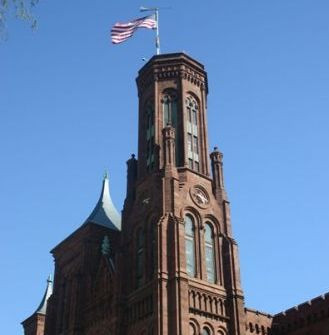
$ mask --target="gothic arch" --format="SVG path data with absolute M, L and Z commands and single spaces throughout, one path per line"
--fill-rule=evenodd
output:
M 166 87 L 166 88 L 162 90 L 161 94 L 161 98 L 163 98 L 164 95 L 169 95 L 173 97 L 177 98 L 178 94 L 177 96 L 177 89 L 173 87 Z
M 200 99 L 197 94 L 193 91 L 192 90 L 188 90 L 187 92 L 186 90 L 186 98 L 188 98 L 190 96 L 196 101 L 199 107 L 200 107 Z
M 160 96 L 161 96 L 160 103 L 161 101 L 163 116 L 163 127 L 167 126 L 166 125 L 165 123 L 169 121 L 175 129 L 175 123 L 173 119 L 172 120 L 173 116 L 169 114 L 173 111 L 169 110 L 175 105 L 176 109 L 178 106 L 178 97 L 177 90 L 173 88 L 165 88 L 162 92 Z M 166 119 L 166 106 L 168 106 L 168 119 Z M 177 114 L 176 117 L 178 116 Z

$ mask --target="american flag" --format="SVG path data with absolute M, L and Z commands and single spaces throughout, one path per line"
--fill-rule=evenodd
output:
M 127 23 L 117 23 L 112 27 L 111 32 L 112 43 L 115 44 L 121 43 L 131 37 L 137 28 L 143 28 L 154 29 L 157 27 L 157 23 L 155 17 L 155 15 L 149 15 L 151 16 L 142 17 Z

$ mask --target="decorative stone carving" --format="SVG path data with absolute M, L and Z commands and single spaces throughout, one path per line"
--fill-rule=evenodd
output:
M 194 203 L 199 207 L 204 209 L 208 207 L 209 205 L 209 196 L 207 192 L 202 186 L 198 185 L 196 186 L 192 186 L 190 189 L 190 195 Z

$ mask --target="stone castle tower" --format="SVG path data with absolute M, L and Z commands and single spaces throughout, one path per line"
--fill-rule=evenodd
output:
M 224 187 L 222 154 L 216 148 L 209 155 L 207 125 L 207 75 L 202 64 L 183 53 L 156 55 L 140 69 L 137 79 L 139 105 L 138 160 L 133 154 L 127 163 L 127 192 L 121 219 L 110 198 L 108 176 L 104 177 L 100 198 L 94 210 L 84 224 L 52 250 L 55 261 L 54 292 L 44 299 L 44 314 L 38 331 L 34 331 L 38 316 L 37 312 L 23 322 L 26 335 L 209 335 L 288 334 L 282 331 L 290 321 L 282 313 L 276 318 L 268 314 L 245 308 L 243 292 L 241 287 L 237 244 L 232 235 L 229 204 Z M 324 296 L 318 306 L 329 306 L 329 296 Z
M 229 206 L 223 185 L 222 154 L 216 149 L 211 155 L 212 179 L 210 175 L 207 126 L 207 75 L 201 64 L 184 54 L 170 54 L 153 57 L 140 71 L 137 80 L 139 103 L 138 161 L 133 158 L 128 162 L 128 190 L 123 212 L 122 237 L 122 274 L 130 274 L 122 277 L 122 295 L 126 300 L 126 308 L 123 312 L 127 317 L 123 325 L 122 334 L 142 334 L 143 329 L 153 329 L 151 334 L 199 334 L 202 327 L 206 333 L 227 334 L 244 334 L 244 317 L 243 294 L 240 284 L 239 267 L 236 242 L 232 238 Z M 139 305 L 146 305 L 150 310 L 140 309 Z

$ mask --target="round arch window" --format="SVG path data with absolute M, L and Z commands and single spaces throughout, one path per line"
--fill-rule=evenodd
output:
M 196 333 L 195 326 L 194 325 L 190 323 L 189 328 L 189 335 L 198 335 Z
M 211 335 L 211 330 L 210 332 L 209 328 L 205 327 L 203 330 L 202 335 Z

